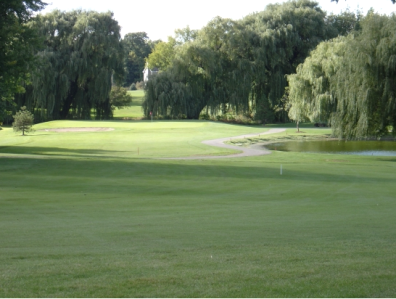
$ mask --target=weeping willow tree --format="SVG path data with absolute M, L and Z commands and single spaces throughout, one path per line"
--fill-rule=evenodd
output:
M 194 40 L 173 47 L 173 59 L 167 69 L 147 84 L 144 111 L 147 116 L 156 107 L 162 107 L 158 114 L 174 116 L 181 111 L 189 118 L 197 118 L 202 109 L 206 109 L 206 113 L 214 114 L 232 109 L 237 112 L 255 111 L 257 118 L 266 122 L 287 120 L 287 114 L 279 108 L 288 82 L 285 75 L 293 73 L 298 65 L 319 42 L 335 35 L 325 20 L 326 14 L 318 6 L 317 2 L 306 0 L 301 0 L 268 6 L 265 11 L 251 15 L 239 21 L 216 17 L 195 35 Z
M 297 123 L 308 119 L 312 122 L 330 122 L 332 114 L 336 110 L 337 104 L 336 98 L 330 87 L 335 74 L 340 68 L 343 62 L 347 47 L 347 45 L 351 38 L 339 37 L 332 40 L 323 42 L 317 46 L 315 50 L 311 52 L 310 56 L 306 58 L 305 62 L 297 67 L 296 73 L 287 76 L 289 84 L 289 102 L 291 105 L 289 112 L 289 117 Z
M 92 11 L 83 11 L 79 10 L 68 12 L 63 12 L 56 10 L 51 13 L 37 16 L 31 25 L 39 31 L 43 38 L 45 47 L 36 54 L 40 61 L 39 67 L 31 75 L 32 85 L 28 86 L 26 96 L 19 98 L 19 104 L 34 108 L 36 114 L 40 114 L 42 118 L 51 119 L 63 119 L 72 117 L 82 119 L 91 119 L 91 109 L 95 110 L 97 120 L 112 117 L 111 104 L 109 98 L 113 78 L 118 81 L 123 74 L 123 52 L 120 40 L 120 28 L 112 13 L 100 13 Z
M 258 116 L 265 121 L 286 121 L 284 111 L 275 112 L 273 108 L 279 105 L 288 83 L 285 75 L 294 73 L 298 64 L 302 63 L 308 55 L 320 42 L 336 36 L 337 31 L 326 23 L 326 13 L 320 9 L 317 2 L 302 0 L 304 1 L 290 1 L 283 4 L 278 4 L 268 5 L 265 11 L 247 17 L 243 22 L 256 33 L 259 44 L 255 48 L 255 59 L 257 66 L 252 93 L 256 103 Z
M 247 77 L 251 74 L 250 63 L 241 59 L 231 52 L 233 40 L 229 39 L 226 32 L 231 33 L 236 39 L 240 38 L 243 32 L 238 24 L 229 19 L 215 18 L 201 31 L 197 35 L 194 40 L 190 40 L 183 44 L 175 45 L 173 62 L 166 69 L 148 82 L 146 86 L 146 100 L 143 106 L 146 116 L 152 111 L 156 114 L 177 117 L 184 114 L 188 118 L 198 118 L 202 110 L 206 108 L 208 113 L 216 113 L 220 110 L 225 110 L 227 105 L 237 110 L 244 109 L 247 105 L 243 106 L 242 99 L 248 99 L 251 79 Z M 249 84 L 239 85 L 241 78 Z M 152 57 L 161 56 L 154 51 Z M 153 62 L 149 56 L 149 63 Z
M 12 118 L 12 112 L 17 108 L 14 102 L 14 93 L 24 93 L 23 82 L 29 79 L 29 70 L 35 68 L 34 50 L 40 42 L 35 31 L 28 27 L 27 23 L 34 17 L 34 13 L 42 9 L 47 5 L 43 1 L 37 0 L 2 0 L 0 3 L 0 122 L 4 122 L 8 123 Z
M 291 104 L 298 108 L 305 102 L 308 108 L 301 112 L 313 121 L 320 119 L 325 120 L 331 123 L 333 134 L 341 138 L 362 138 L 370 136 L 380 136 L 388 132 L 388 126 L 396 126 L 396 104 L 395 100 L 396 92 L 396 35 L 396 16 L 382 16 L 370 11 L 364 19 L 360 22 L 361 30 L 350 34 L 345 38 L 339 38 L 321 44 L 311 54 L 304 63 L 297 68 L 297 73 L 288 77 L 290 86 L 290 94 Z
M 337 73 L 332 88 L 337 99 L 337 109 L 332 118 L 334 132 L 337 136 L 349 138 L 355 137 L 359 138 L 369 136 L 380 136 L 386 133 L 388 124 L 396 128 L 396 104 L 395 100 L 396 92 L 396 15 L 390 17 L 376 14 L 370 11 L 361 23 L 362 32 L 352 40 L 344 57 L 344 61 Z
M 145 87 L 145 95 L 146 99 L 143 104 L 144 113 L 147 117 L 152 111 L 156 115 L 160 115 L 169 116 L 173 118 L 180 118 L 185 117 L 190 119 L 194 119 L 198 118 L 200 113 L 207 103 L 207 99 L 209 90 L 207 78 L 203 68 L 197 68 L 194 66 L 195 62 L 191 51 L 204 51 L 206 50 L 187 46 L 183 49 L 190 53 L 184 53 L 181 48 L 178 57 L 165 72 L 161 72 L 148 81 Z M 209 57 L 212 53 L 208 52 Z M 212 61 L 213 57 L 208 60 Z

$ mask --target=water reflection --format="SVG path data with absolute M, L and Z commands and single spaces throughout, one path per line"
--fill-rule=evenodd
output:
M 294 141 L 278 143 L 273 143 L 265 146 L 266 148 L 271 150 L 288 151 L 298 152 L 317 153 L 346 154 L 355 155 L 390 156 L 396 156 L 396 142 L 392 141 L 344 141 L 332 140 L 330 141 Z

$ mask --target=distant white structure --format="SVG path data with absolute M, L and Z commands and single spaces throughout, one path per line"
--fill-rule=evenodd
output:
M 151 76 L 156 74 L 160 71 L 159 70 L 158 68 L 148 69 L 147 64 L 146 65 L 146 66 L 144 70 L 143 71 L 143 80 L 145 84 L 148 80 L 149 80 Z

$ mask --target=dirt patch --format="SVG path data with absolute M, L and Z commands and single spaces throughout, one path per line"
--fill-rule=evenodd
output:
M 97 127 L 87 127 L 85 128 L 78 127 L 74 128 L 60 128 L 42 129 L 36 131 L 55 132 L 96 132 L 113 131 L 114 129 L 115 128 Z

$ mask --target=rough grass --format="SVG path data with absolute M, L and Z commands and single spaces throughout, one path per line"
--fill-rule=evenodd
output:
M 250 146 L 257 144 L 263 144 L 275 142 L 299 141 L 310 140 L 327 140 L 334 139 L 331 133 L 331 129 L 327 129 L 323 128 L 319 129 L 315 128 L 307 128 L 307 129 L 298 133 L 293 129 L 287 129 L 283 132 L 275 134 L 265 135 L 260 135 L 242 139 L 234 139 L 226 142 L 226 143 L 235 145 Z
M 224 151 L 204 146 L 200 140 L 265 131 L 262 127 L 246 127 L 206 122 L 51 122 L 42 124 L 36 128 L 111 126 L 116 130 L 109 132 L 65 133 L 37 132 L 23 138 L 5 127 L 0 133 L 0 297 L 394 297 L 396 290 L 396 223 L 394 219 L 396 158 L 309 154 L 275 152 L 267 156 L 221 160 L 159 160 L 155 157 L 196 155 Z M 134 152 L 139 143 L 145 149 L 138 157 Z M 279 174 L 280 163 L 283 167 L 283 176 Z

